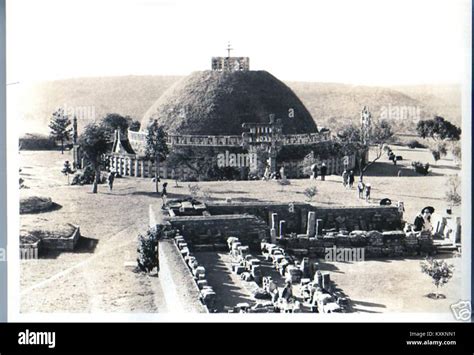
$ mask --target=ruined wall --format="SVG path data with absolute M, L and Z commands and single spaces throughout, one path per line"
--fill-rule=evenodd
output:
M 196 251 L 200 248 L 207 250 L 226 250 L 227 247 L 226 242 L 227 238 L 231 236 L 238 237 L 244 245 L 249 245 L 252 249 L 260 247 L 260 240 L 269 237 L 269 232 L 267 224 L 263 221 L 255 216 L 251 215 L 231 215 L 221 216 L 200 216 L 178 217 L 171 217 L 167 220 L 173 227 L 179 229 L 186 239 L 192 250 Z
M 435 250 L 432 237 L 429 233 L 405 233 L 402 231 L 393 231 L 385 232 L 371 231 L 367 232 L 359 231 L 348 234 L 342 234 L 326 235 L 316 238 L 309 238 L 303 235 L 295 237 L 288 237 L 277 239 L 278 244 L 285 248 L 289 253 L 301 257 L 309 256 L 310 257 L 325 258 L 329 255 L 332 261 L 348 261 L 347 256 L 352 254 L 363 255 L 363 259 L 424 255 L 432 254 Z M 338 260 L 339 255 L 343 255 L 343 260 Z
M 402 219 L 403 215 L 399 212 L 397 207 L 387 206 L 353 207 L 318 207 L 307 204 L 279 204 L 257 203 L 244 203 L 235 202 L 223 204 L 207 204 L 208 210 L 212 215 L 239 214 L 251 214 L 259 217 L 269 225 L 270 219 L 272 213 L 278 213 L 278 220 L 285 220 L 287 224 L 287 232 L 294 232 L 298 234 L 306 232 L 308 211 L 314 211 L 316 214 L 316 218 L 321 219 L 320 226 L 320 232 L 324 229 L 332 229 L 330 228 L 353 230 L 396 230 L 402 228 Z
M 207 307 L 200 302 L 200 292 L 191 273 L 184 261 L 178 248 L 172 239 L 166 239 L 160 241 L 158 246 L 159 264 L 160 269 L 159 274 L 159 281 L 162 287 L 168 312 L 173 313 L 208 313 Z

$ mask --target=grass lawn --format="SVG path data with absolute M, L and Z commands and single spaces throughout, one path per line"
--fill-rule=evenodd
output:
M 29 189 L 21 190 L 21 195 L 31 194 L 50 197 L 63 208 L 45 213 L 21 216 L 21 225 L 38 225 L 52 221 L 59 223 L 67 222 L 80 225 L 83 237 L 77 252 L 53 255 L 34 261 L 22 261 L 21 266 L 21 312 L 166 312 L 160 285 L 156 278 L 133 273 L 123 263 L 136 260 L 136 235 L 147 228 L 149 204 L 160 206 L 161 200 L 154 192 L 154 185 L 150 179 L 132 178 L 116 179 L 112 193 L 105 185 L 99 186 L 99 194 L 91 194 L 91 186 L 68 186 L 66 177 L 60 173 L 65 160 L 72 160 L 69 152 L 33 151 L 21 151 L 20 156 L 21 175 Z M 447 305 L 459 300 L 460 284 L 459 258 L 453 260 L 457 267 L 456 276 L 445 289 L 446 299 L 434 301 L 424 296 L 433 290 L 428 278 L 419 271 L 419 260 L 370 261 L 352 264 L 336 263 L 329 266 L 334 271 L 332 277 L 348 296 L 358 302 L 357 310 L 361 312 L 447 312 Z M 365 181 L 372 184 L 372 203 L 376 204 L 383 197 L 405 202 L 405 219 L 411 221 L 423 206 L 432 205 L 440 212 L 448 207 L 444 200 L 446 175 L 460 173 L 451 160 L 439 160 L 428 177 L 417 176 L 410 168 L 411 160 L 434 163 L 428 150 L 391 146 L 395 153 L 405 158 L 396 167 L 384 157 L 367 172 Z M 229 198 L 244 201 L 305 202 L 304 189 L 316 185 L 318 193 L 311 203 L 318 205 L 367 205 L 366 201 L 358 200 L 355 190 L 344 190 L 339 176 L 329 176 L 326 181 L 292 180 L 290 185 L 283 187 L 274 182 L 254 181 L 199 182 L 202 191 L 207 192 L 214 201 Z M 188 195 L 188 183 L 182 181 L 176 188 L 174 181 L 168 181 L 169 198 Z M 454 214 L 460 214 L 460 208 L 455 208 Z M 396 176 L 401 168 L 402 177 Z

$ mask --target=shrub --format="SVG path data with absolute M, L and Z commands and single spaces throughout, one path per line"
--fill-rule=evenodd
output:
M 176 235 L 176 231 L 170 227 L 158 225 L 157 226 L 149 228 L 144 235 L 139 233 L 138 240 L 138 250 L 137 248 L 138 256 L 137 261 L 138 269 L 144 272 L 150 273 L 155 267 L 159 270 L 158 247 L 158 240 L 165 238 L 172 238 Z
M 19 144 L 20 150 L 56 150 L 56 144 L 54 140 L 47 136 L 36 134 L 27 134 L 19 139 Z
M 313 187 L 306 188 L 304 191 L 304 195 L 306 196 L 307 200 L 311 201 L 317 193 L 317 189 L 314 185 Z
M 429 173 L 430 166 L 429 163 L 424 164 L 418 161 L 415 161 L 411 164 L 415 171 L 416 172 L 422 175 L 426 175 L 425 176 Z
M 412 149 L 419 148 L 426 148 L 426 146 L 422 144 L 417 140 L 411 140 L 407 142 L 407 146 Z
M 34 196 L 28 196 L 30 197 L 20 198 L 20 214 L 33 213 L 46 212 L 51 210 L 55 207 L 50 197 Z
M 453 274 L 454 266 L 448 263 L 444 260 L 440 260 L 428 258 L 421 262 L 421 269 L 422 273 L 426 274 L 431 278 L 433 283 L 436 287 L 436 298 L 440 297 L 439 296 L 438 291 L 440 287 L 444 286 L 452 278 Z
M 447 180 L 447 190 L 445 195 L 447 202 L 452 204 L 454 205 L 458 205 L 460 204 L 462 199 L 460 193 L 459 194 L 461 187 L 461 181 L 459 177 L 460 176 L 454 175 L 453 176 L 449 176 Z
M 188 188 L 190 196 L 194 199 L 196 199 L 198 196 L 201 189 L 199 185 L 197 184 L 188 184 Z

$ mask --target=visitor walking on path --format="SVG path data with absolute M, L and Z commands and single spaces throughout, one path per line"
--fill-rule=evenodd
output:
M 345 168 L 342 174 L 343 182 L 344 187 L 347 187 L 348 183 L 348 173 L 346 169 Z
M 109 191 L 112 191 L 113 187 L 113 185 L 115 177 L 115 172 L 111 171 L 110 171 L 108 176 L 107 178 L 109 189 Z
M 371 188 L 371 184 L 369 183 L 367 183 L 365 187 L 365 196 L 366 202 L 369 202 L 370 200 Z
M 165 207 L 167 200 L 167 184 L 169 183 L 165 182 L 164 182 L 162 186 L 162 191 L 161 195 L 162 197 L 163 207 Z
M 355 179 L 354 175 L 354 171 L 352 169 L 349 173 L 349 188 L 352 189 Z
M 358 198 L 360 199 L 364 198 L 364 195 L 365 185 L 362 180 L 359 180 L 357 187 L 358 193 Z
M 327 167 L 325 163 L 323 162 L 320 169 L 321 177 L 321 181 L 325 181 L 325 177 L 327 173 Z
M 316 163 L 311 166 L 312 175 L 311 178 L 312 179 L 316 180 L 318 176 L 318 167 Z

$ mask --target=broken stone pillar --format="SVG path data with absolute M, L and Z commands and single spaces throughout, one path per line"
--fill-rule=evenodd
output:
M 286 230 L 286 222 L 285 220 L 281 220 L 279 224 L 279 232 L 280 238 L 283 238 L 285 236 Z
M 457 243 L 461 243 L 461 217 L 456 217 L 456 224 L 454 234 L 454 242 Z
M 277 233 L 275 228 L 271 228 L 270 231 L 270 235 L 271 243 L 275 244 L 276 243 Z
M 269 228 L 272 228 L 278 231 L 278 214 L 276 213 L 271 213 L 271 219 L 270 223 L 271 227 Z
M 315 233 L 316 214 L 314 211 L 309 211 L 308 213 L 307 224 L 306 235 L 309 237 L 314 237 Z
M 322 285 L 320 285 L 323 289 L 329 291 L 331 286 L 330 275 L 329 273 L 322 273 Z
M 315 237 L 318 238 L 319 234 L 319 225 L 321 221 L 322 223 L 322 219 L 316 219 L 315 233 Z

